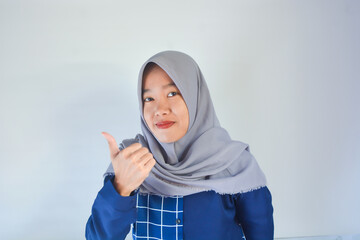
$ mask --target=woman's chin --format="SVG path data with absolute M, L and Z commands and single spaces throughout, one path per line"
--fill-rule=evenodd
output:
M 155 135 L 158 141 L 162 143 L 173 143 L 181 139 L 184 136 L 175 136 L 171 135 L 169 136 L 162 134 L 160 137 L 159 135 L 157 136 Z

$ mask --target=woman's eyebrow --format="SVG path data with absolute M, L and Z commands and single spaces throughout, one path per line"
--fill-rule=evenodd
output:
M 165 85 L 162 87 L 163 89 L 174 86 L 176 87 L 175 83 L 170 83 L 166 85 Z M 144 89 L 142 90 L 142 94 L 143 94 L 147 92 L 151 91 L 151 89 Z

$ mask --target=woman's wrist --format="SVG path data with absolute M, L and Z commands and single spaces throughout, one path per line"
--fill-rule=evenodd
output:
M 127 189 L 123 186 L 117 181 L 116 176 L 115 177 L 113 183 L 116 191 L 122 196 L 127 197 L 125 196 L 130 196 L 130 195 L 132 191 Z

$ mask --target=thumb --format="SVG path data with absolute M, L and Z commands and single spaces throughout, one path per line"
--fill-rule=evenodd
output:
M 106 132 L 102 132 L 102 134 L 106 139 L 108 141 L 109 147 L 111 158 L 114 158 L 120 151 L 117 145 L 115 138 L 113 136 Z

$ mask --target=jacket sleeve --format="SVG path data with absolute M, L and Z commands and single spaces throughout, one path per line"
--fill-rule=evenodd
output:
M 130 225 L 136 221 L 136 194 L 133 194 L 128 197 L 121 196 L 115 189 L 113 185 L 114 176 L 109 176 L 105 178 L 104 185 L 97 196 L 92 207 L 92 213 L 88 220 L 86 225 L 85 236 L 87 240 L 114 240 L 112 239 L 120 240 L 125 238 L 130 230 Z
M 236 211 L 236 215 L 237 219 L 241 225 L 245 236 L 247 240 L 272 240 L 274 237 L 274 229 L 273 214 L 272 197 L 270 192 L 267 187 L 262 187 L 262 188 L 248 192 L 240 194 L 235 194 Z

